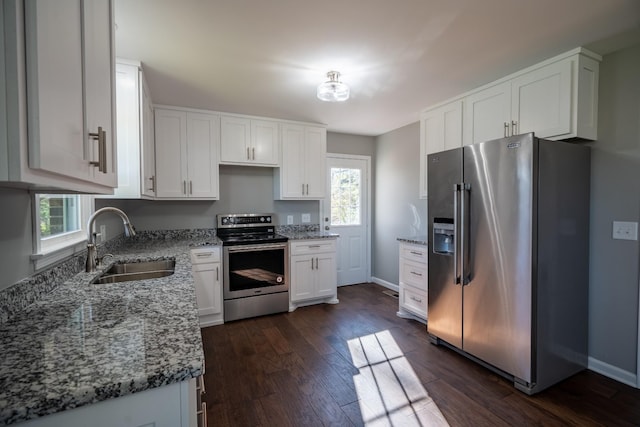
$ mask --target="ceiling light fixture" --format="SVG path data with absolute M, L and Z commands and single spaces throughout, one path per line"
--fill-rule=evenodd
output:
M 348 86 L 340 81 L 340 73 L 337 71 L 330 71 L 326 74 L 329 80 L 319 85 L 317 89 L 317 95 L 318 99 L 328 102 L 342 102 L 347 100 L 350 94 L 350 90 Z

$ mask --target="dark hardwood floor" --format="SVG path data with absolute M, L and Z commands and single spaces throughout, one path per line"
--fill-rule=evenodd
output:
M 518 426 L 531 425 L 552 426 L 573 425 L 640 426 L 640 391 L 589 371 L 585 371 L 532 397 L 515 390 L 510 382 L 449 349 L 429 344 L 424 325 L 397 317 L 398 300 L 381 292 L 385 289 L 373 283 L 338 288 L 339 304 L 304 307 L 293 312 L 238 321 L 202 329 L 206 362 L 205 386 L 209 426 L 341 426 L 360 425 L 421 426 L 440 425 L 463 426 Z

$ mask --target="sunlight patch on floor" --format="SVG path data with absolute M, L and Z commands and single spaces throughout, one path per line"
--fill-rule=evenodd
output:
M 422 426 L 449 426 L 439 409 L 422 385 L 410 364 L 388 330 L 348 340 L 348 344 L 354 366 L 359 369 L 359 373 L 353 377 L 359 402 L 362 419 L 366 426 L 393 426 L 397 427 Z

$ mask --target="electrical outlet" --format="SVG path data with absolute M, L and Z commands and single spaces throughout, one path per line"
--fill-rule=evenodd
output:
M 310 218 L 310 213 L 306 213 L 301 215 L 301 222 L 304 223 L 310 223 L 311 219 Z
M 612 235 L 613 239 L 630 240 L 638 240 L 638 222 L 633 222 L 613 221 L 613 230 Z
M 293 215 L 287 215 L 287 225 L 292 225 L 294 223 L 294 219 Z
M 104 242 L 106 239 L 106 225 L 100 225 L 99 231 L 100 235 L 100 242 Z

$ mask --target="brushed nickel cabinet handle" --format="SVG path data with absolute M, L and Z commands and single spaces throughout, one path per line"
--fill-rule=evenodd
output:
M 250 160 L 250 149 L 251 148 L 247 147 L 247 160 Z
M 93 140 L 98 142 L 98 161 L 90 161 L 89 164 L 98 167 L 99 172 L 105 173 L 107 172 L 106 155 L 106 131 L 103 130 L 102 127 L 98 127 L 98 131 L 94 133 L 90 131 L 89 135 Z
M 219 281 L 219 267 L 216 267 L 216 281 Z
M 424 276 L 420 273 L 413 271 L 411 271 L 411 275 L 412 274 L 416 276 L 421 277 Z
M 508 135 L 509 128 L 509 124 L 506 122 L 504 122 L 504 137 L 507 137 Z
M 155 187 L 156 183 L 155 182 L 155 176 L 150 176 L 152 177 L 148 178 L 151 182 L 151 188 L 148 189 L 148 191 L 156 192 Z
M 302 184 L 302 195 L 304 195 L 304 184 Z
M 187 194 L 186 187 L 186 180 L 183 180 L 183 194 L 187 195 L 185 194 Z
M 511 125 L 511 136 L 513 136 L 517 134 L 517 121 L 512 120 Z
M 256 147 L 252 148 L 252 160 L 255 160 L 255 148 Z
M 310 185 L 306 184 L 306 195 L 309 195 L 309 186 Z
M 411 254 L 419 256 L 423 256 L 424 254 L 421 252 L 414 251 L 410 251 Z
M 191 180 L 189 182 L 189 194 L 193 195 L 193 184 Z
M 410 299 L 416 302 L 421 303 L 422 301 L 422 299 L 417 298 L 413 296 L 411 296 Z

